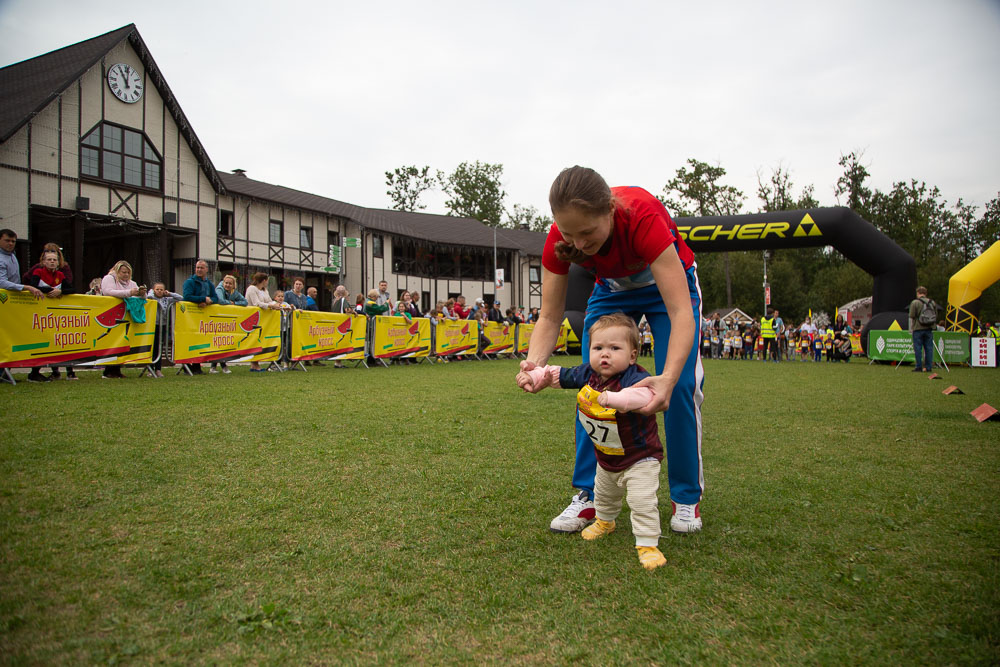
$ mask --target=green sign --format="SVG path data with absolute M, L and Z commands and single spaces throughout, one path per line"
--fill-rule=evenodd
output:
M 915 358 L 911 333 L 907 331 L 873 330 L 869 332 L 868 358 L 876 360 L 913 362 Z M 970 340 L 968 334 L 957 332 L 941 332 L 933 331 L 934 360 L 939 361 L 943 358 L 946 364 L 969 362 L 970 358 Z
M 329 248 L 329 254 L 328 265 L 325 269 L 326 271 L 339 273 L 341 266 L 341 250 L 338 246 L 330 245 Z
M 361 239 L 354 237 L 345 237 L 343 240 L 343 244 L 345 248 L 361 248 Z

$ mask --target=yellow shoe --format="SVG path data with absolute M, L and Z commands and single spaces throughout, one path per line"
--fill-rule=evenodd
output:
M 641 546 L 637 546 L 638 555 L 641 565 L 648 570 L 653 570 L 666 564 L 666 560 L 664 556 L 657 547 Z
M 586 540 L 594 540 L 609 534 L 615 530 L 616 525 L 614 520 L 610 521 L 605 521 L 598 518 L 593 523 L 581 532 L 581 536 Z

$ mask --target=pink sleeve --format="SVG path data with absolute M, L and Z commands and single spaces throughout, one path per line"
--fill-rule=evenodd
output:
M 654 392 L 647 387 L 628 387 L 617 392 L 609 391 L 602 394 L 604 401 L 600 401 L 602 405 L 624 412 L 632 411 L 646 406 L 653 398 Z
M 533 387 L 542 388 L 550 386 L 559 387 L 559 380 L 560 366 L 551 366 L 537 367 L 529 371 L 525 371 L 531 380 Z

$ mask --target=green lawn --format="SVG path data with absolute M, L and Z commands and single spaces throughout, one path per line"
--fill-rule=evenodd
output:
M 0 662 L 17 664 L 144 663 L 306 663 L 741 664 L 996 664 L 1000 654 L 1000 423 L 977 424 L 967 413 L 984 401 L 1000 407 L 1000 371 L 954 369 L 943 382 L 887 366 L 708 361 L 703 452 L 707 483 L 702 534 L 661 538 L 668 565 L 648 573 L 637 562 L 625 510 L 618 532 L 596 543 L 548 532 L 548 523 L 571 496 L 573 392 L 552 390 L 528 397 L 514 387 L 515 361 L 372 369 L 311 368 L 308 373 L 222 375 L 105 381 L 87 372 L 80 381 L 0 387 L 6 408 L 0 434 Z M 660 501 L 664 526 L 670 509 L 664 472 Z M 942 396 L 948 383 L 960 386 L 965 395 Z

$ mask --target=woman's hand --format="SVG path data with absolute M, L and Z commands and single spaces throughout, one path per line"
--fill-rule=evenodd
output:
M 666 411 L 669 407 L 670 399 L 676 381 L 662 375 L 648 377 L 632 386 L 639 387 L 648 387 L 654 394 L 651 401 L 643 408 L 636 410 L 637 413 L 643 415 L 652 415 L 657 413 Z
M 49 298 L 60 298 L 62 294 L 61 290 L 57 288 L 52 290 L 46 295 Z

